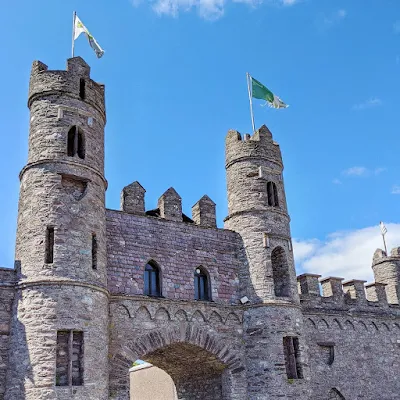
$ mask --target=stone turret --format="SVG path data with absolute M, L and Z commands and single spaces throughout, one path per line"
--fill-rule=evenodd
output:
M 28 163 L 20 173 L 20 190 L 16 252 L 16 259 L 21 268 L 19 291 L 16 296 L 11 332 L 10 366 L 7 377 L 6 400 L 19 399 L 64 398 L 85 399 L 108 399 L 108 301 L 106 265 L 105 208 L 104 200 L 107 183 L 104 177 L 104 129 L 106 121 L 104 87 L 90 79 L 90 68 L 81 57 L 68 59 L 66 71 L 52 71 L 39 61 L 34 62 L 31 73 L 28 104 L 30 111 L 30 125 Z
M 374 274 L 376 283 L 385 284 L 387 299 L 388 303 L 393 304 L 400 304 L 400 247 L 393 248 L 389 256 L 382 249 L 377 249 L 374 254 L 373 259 L 372 267 Z
M 273 141 L 271 132 L 266 126 L 262 126 L 252 137 L 246 135 L 243 141 L 238 131 L 229 131 L 226 140 L 226 163 L 228 194 L 228 216 L 225 220 L 225 227 L 240 233 L 243 238 L 249 257 L 249 266 L 250 280 L 248 290 L 254 301 L 260 302 L 277 298 L 290 300 L 295 302 L 299 301 L 295 274 L 288 213 L 282 173 L 283 165 L 279 145 Z
M 253 136 L 245 135 L 243 139 L 237 131 L 229 131 L 226 140 L 226 164 L 228 199 L 228 216 L 225 220 L 225 228 L 238 232 L 241 236 L 246 250 L 248 270 L 242 270 L 242 290 L 247 307 L 244 317 L 244 339 L 246 343 L 246 353 L 248 369 L 247 374 L 249 382 L 255 382 L 251 389 L 254 399 L 259 398 L 277 399 L 282 398 L 308 399 L 306 377 L 308 373 L 302 326 L 302 316 L 299 306 L 299 298 L 292 251 L 290 230 L 282 172 L 283 166 L 279 145 L 273 141 L 271 131 L 263 125 Z M 296 385 L 290 385 L 287 380 L 281 378 L 286 368 L 286 377 L 296 379 Z M 290 354 L 296 354 L 296 362 L 291 358 Z M 282 370 L 277 374 L 277 368 Z

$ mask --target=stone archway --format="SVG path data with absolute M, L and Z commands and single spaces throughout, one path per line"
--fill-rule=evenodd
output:
M 179 399 L 186 400 L 230 400 L 246 398 L 246 384 L 245 369 L 241 360 L 230 347 L 228 343 L 209 331 L 193 324 L 183 324 L 179 326 L 156 329 L 136 338 L 127 341 L 114 350 L 110 362 L 110 399 L 117 400 L 129 400 L 129 376 L 128 371 L 134 361 L 138 359 L 143 359 L 162 369 L 172 377 L 176 386 Z

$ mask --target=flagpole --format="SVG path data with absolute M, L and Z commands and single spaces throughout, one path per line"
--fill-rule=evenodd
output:
M 385 238 L 385 234 L 382 234 L 382 236 L 384 244 L 385 251 L 386 255 L 388 255 L 387 250 L 387 248 Z
M 73 21 L 72 38 L 72 59 L 74 56 L 75 39 L 75 27 L 76 15 L 76 11 L 74 11 L 73 14 Z
M 255 126 L 253 110 L 252 99 L 252 95 L 250 85 L 251 76 L 250 75 L 247 71 L 246 73 L 247 81 L 248 91 L 250 106 L 250 111 L 252 124 L 253 134 L 255 131 Z

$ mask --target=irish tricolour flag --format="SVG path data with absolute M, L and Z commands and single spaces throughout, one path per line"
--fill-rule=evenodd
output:
M 270 90 L 257 80 L 250 76 L 251 82 L 251 96 L 254 98 L 266 100 L 268 106 L 274 108 L 278 109 L 282 108 L 286 108 L 289 106 L 283 102 L 277 95 L 273 94 Z

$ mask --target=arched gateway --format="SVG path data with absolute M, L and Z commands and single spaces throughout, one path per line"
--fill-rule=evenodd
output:
M 221 400 L 228 400 L 243 399 L 246 392 L 246 384 L 245 369 L 241 360 L 235 353 L 234 345 L 220 337 L 217 333 L 193 323 L 183 322 L 164 321 L 166 327 L 150 329 L 147 333 L 139 335 L 134 328 L 129 335 L 120 336 L 115 326 L 116 339 L 111 349 L 110 380 L 110 399 L 129 400 L 129 375 L 128 371 L 134 361 L 138 359 L 143 359 L 162 369 L 170 375 L 175 383 L 179 399 L 186 400 L 202 400 L 206 399 Z

